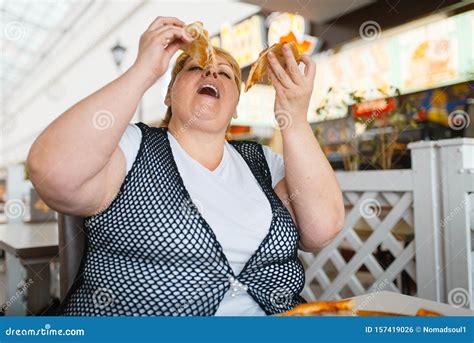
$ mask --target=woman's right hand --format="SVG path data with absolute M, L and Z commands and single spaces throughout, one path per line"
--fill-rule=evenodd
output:
M 140 38 L 138 55 L 131 69 L 136 70 L 145 77 L 150 87 L 165 73 L 169 65 L 170 60 L 174 53 L 181 48 L 184 44 L 189 43 L 192 39 L 185 33 L 185 23 L 178 19 L 173 17 L 157 17 L 150 25 L 146 31 L 142 34 Z

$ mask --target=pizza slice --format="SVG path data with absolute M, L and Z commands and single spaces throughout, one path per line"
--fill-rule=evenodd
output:
M 208 31 L 203 28 L 203 23 L 198 21 L 190 24 L 186 25 L 184 29 L 187 35 L 193 39 L 191 42 L 184 45 L 181 50 L 185 53 L 194 58 L 201 67 L 205 67 L 210 64 L 214 63 L 215 59 L 215 53 L 211 42 L 209 38 Z
M 289 35 L 281 38 L 279 43 L 276 43 L 260 52 L 258 59 L 252 64 L 247 81 L 245 87 L 245 93 L 257 82 L 261 80 L 264 76 L 268 74 L 268 62 L 267 57 L 269 52 L 273 52 L 279 62 L 284 69 L 286 67 L 286 63 L 285 58 L 283 52 L 283 44 L 288 43 L 295 58 L 297 65 L 300 61 L 300 55 L 296 39 L 292 33 Z
M 353 316 L 357 314 L 354 310 L 354 301 L 350 299 L 346 300 L 338 301 L 324 301 L 312 302 L 299 305 L 292 309 L 279 315 L 280 316 Z
M 380 311 L 360 310 L 356 309 L 355 306 L 354 300 L 350 299 L 338 301 L 324 301 L 312 302 L 299 305 L 289 311 L 276 315 L 279 316 L 409 316 L 402 314 Z M 442 316 L 442 314 L 421 308 L 418 311 L 415 316 Z

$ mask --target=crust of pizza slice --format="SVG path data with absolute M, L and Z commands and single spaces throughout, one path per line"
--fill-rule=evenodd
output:
M 401 314 L 388 312 L 378 311 L 359 310 L 356 313 L 357 316 L 408 316 Z
M 346 300 L 338 301 L 326 301 L 312 302 L 299 305 L 292 309 L 279 315 L 280 316 L 316 316 L 325 315 L 348 316 L 355 315 L 354 308 L 354 301 L 350 299 Z
M 417 311 L 416 316 L 443 316 L 442 314 L 422 308 Z
M 196 60 L 201 67 L 205 67 L 210 64 L 214 63 L 215 59 L 215 52 L 209 38 L 208 32 L 204 30 L 202 22 L 197 21 L 185 26 L 184 30 L 188 36 L 190 36 L 193 40 L 189 43 L 184 45 L 181 49 L 182 51 Z
M 283 52 L 283 48 L 284 42 L 274 44 L 270 47 L 260 52 L 258 59 L 252 64 L 247 81 L 245 87 L 245 92 L 247 92 L 253 85 L 264 77 L 268 72 L 268 62 L 267 57 L 269 52 L 272 51 L 284 69 L 286 65 L 285 58 Z M 298 64 L 300 61 L 300 56 L 295 42 L 288 42 L 289 45 Z

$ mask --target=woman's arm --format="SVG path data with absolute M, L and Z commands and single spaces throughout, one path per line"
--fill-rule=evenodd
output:
M 283 152 L 285 164 L 285 178 L 278 183 L 275 188 L 276 193 L 285 199 L 285 203 L 294 217 L 300 232 L 300 249 L 307 251 L 316 251 L 328 244 L 341 230 L 344 222 L 344 210 L 341 192 L 333 171 L 314 136 L 309 124 L 303 122 L 303 125 L 294 125 L 282 131 L 283 139 Z
M 64 213 L 83 215 L 93 214 L 107 205 L 117 193 L 125 175 L 125 158 L 118 145 L 121 138 L 136 109 L 143 94 L 165 72 L 171 57 L 188 38 L 184 36 L 184 23 L 174 18 L 166 18 L 158 17 L 141 37 L 138 56 L 133 66 L 118 78 L 79 102 L 62 114 L 42 132 L 30 149 L 27 164 L 32 182 L 43 200 L 53 208 Z
M 287 68 L 283 68 L 273 55 L 269 54 L 269 74 L 276 91 L 275 106 L 275 112 L 276 120 L 280 125 L 283 141 L 283 153 L 285 165 L 285 177 L 275 188 L 276 193 L 285 199 L 285 203 L 292 213 L 300 231 L 300 248 L 307 251 L 316 251 L 328 244 L 342 229 L 344 221 L 344 206 L 341 192 L 334 173 L 319 145 L 306 118 L 315 77 L 315 63 L 306 55 L 301 56 L 301 60 L 306 66 L 303 75 L 299 70 L 292 52 L 285 47 L 284 51 Z
M 118 147 L 118 143 L 130 120 L 144 91 L 142 80 L 134 69 L 130 69 L 120 77 L 79 102 L 63 113 L 44 130 L 31 147 L 27 160 L 27 164 L 31 180 L 42 199 L 53 208 L 64 213 L 86 215 L 100 206 L 107 196 L 112 196 L 113 188 L 124 176 L 125 158 Z

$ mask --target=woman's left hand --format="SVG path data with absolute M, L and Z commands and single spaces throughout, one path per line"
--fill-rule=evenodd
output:
M 285 44 L 283 49 L 286 65 L 284 69 L 271 51 L 268 55 L 269 66 L 268 73 L 276 91 L 274 110 L 276 119 L 281 129 L 285 129 L 293 124 L 300 123 L 307 123 L 307 114 L 310 100 L 313 89 L 316 69 L 316 64 L 308 55 L 301 55 L 300 58 L 305 65 L 304 73 L 301 73 L 289 45 Z

